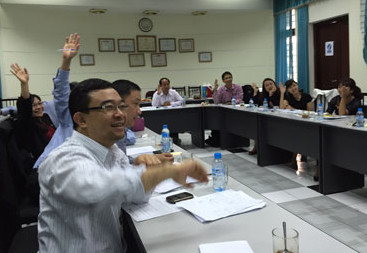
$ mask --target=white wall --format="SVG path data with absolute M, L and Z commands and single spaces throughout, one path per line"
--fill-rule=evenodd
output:
M 360 27 L 360 0 L 320 0 L 309 5 L 309 24 L 315 23 L 335 17 L 348 14 L 349 18 L 349 35 L 350 77 L 354 79 L 359 87 L 365 92 L 367 91 L 367 66 L 363 59 L 363 39 Z M 310 60 L 311 64 L 310 69 L 314 69 L 313 59 L 311 55 Z M 310 83 L 314 83 L 314 76 L 310 74 Z M 310 46 L 313 47 L 313 43 L 311 42 Z
M 266 11 L 239 13 L 229 15 L 219 14 L 209 14 L 205 16 L 156 16 L 150 17 L 154 22 L 153 30 L 148 33 L 140 32 L 137 24 L 142 15 L 115 14 L 95 15 L 87 13 L 77 12 L 11 5 L 2 5 L 0 11 L 0 61 L 3 98 L 19 96 L 19 83 L 9 72 L 10 63 L 17 62 L 22 66 L 26 66 L 31 74 L 30 81 L 31 92 L 41 95 L 45 99 L 51 99 L 52 80 L 61 61 L 61 55 L 55 51 L 62 48 L 65 36 L 76 31 L 82 36 L 80 53 L 91 53 L 95 55 L 96 66 L 79 66 L 79 58 L 73 61 L 70 81 L 80 81 L 87 78 L 96 77 L 111 81 L 122 78 L 131 80 L 139 84 L 143 88 L 143 92 L 156 88 L 159 78 L 163 76 L 170 77 L 172 85 L 180 86 L 185 85 L 199 85 L 205 82 L 213 83 L 215 78 L 220 79 L 221 74 L 227 70 L 231 71 L 234 77 L 234 83 L 243 84 L 253 82 L 261 83 L 265 77 L 274 77 L 274 59 L 273 18 L 271 10 Z M 195 53 L 167 52 L 168 67 L 151 68 L 150 53 L 145 53 L 146 67 L 129 68 L 128 54 L 115 52 L 98 52 L 98 38 L 135 38 L 136 35 L 154 35 L 158 38 L 195 38 Z M 211 51 L 213 55 L 213 63 L 198 63 L 198 55 L 199 51 Z

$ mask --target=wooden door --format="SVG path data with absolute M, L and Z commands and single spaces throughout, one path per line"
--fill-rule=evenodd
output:
M 348 15 L 336 18 L 314 24 L 314 37 L 315 59 L 315 88 L 326 90 L 336 88 L 340 80 L 349 77 L 349 40 L 348 19 Z

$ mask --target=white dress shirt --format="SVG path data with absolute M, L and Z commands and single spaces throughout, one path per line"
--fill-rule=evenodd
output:
M 162 91 L 161 94 L 160 93 L 159 95 L 157 90 L 153 95 L 152 102 L 152 106 L 164 106 L 162 105 L 166 102 L 170 102 L 171 104 L 171 106 L 178 106 L 182 104 L 182 98 L 177 91 L 173 90 L 174 89 L 169 89 L 168 93 L 166 96 Z
M 40 212 L 38 221 L 39 252 L 84 252 L 88 253 L 95 252 L 124 252 L 127 248 L 121 240 L 120 226 L 119 219 L 121 204 L 146 202 L 146 195 L 140 178 L 146 166 L 133 167 L 124 153 L 115 145 L 108 149 L 84 135 L 74 131 L 71 137 L 49 154 L 39 168 L 39 180 L 41 189 L 40 196 Z

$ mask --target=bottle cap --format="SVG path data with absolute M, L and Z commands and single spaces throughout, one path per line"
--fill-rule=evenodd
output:
M 215 153 L 214 156 L 215 159 L 221 159 L 222 157 L 221 153 Z
M 167 128 L 167 124 L 165 124 L 164 123 L 163 128 Z
M 359 106 L 358 111 L 362 111 L 362 108 L 360 107 Z

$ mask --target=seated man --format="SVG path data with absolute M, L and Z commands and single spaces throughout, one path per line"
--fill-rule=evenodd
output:
M 169 106 L 169 105 L 173 106 L 177 106 L 182 105 L 182 101 L 183 99 L 175 90 L 171 89 L 170 88 L 170 81 L 168 78 L 164 77 L 159 80 L 158 90 L 154 93 L 152 101 L 152 106 Z M 172 137 L 173 141 L 176 145 L 180 145 L 181 143 L 178 133 L 170 133 L 171 138 Z
M 114 143 L 124 137 L 127 117 L 126 113 L 127 107 L 119 95 L 109 82 L 99 79 L 89 79 L 81 82 L 72 90 L 69 100 L 69 108 L 73 123 L 74 130 L 71 137 L 60 146 L 49 154 L 39 168 L 39 179 L 41 188 L 40 199 L 40 212 L 38 226 L 39 252 L 124 252 L 126 245 L 121 239 L 119 219 L 121 205 L 146 201 L 149 194 L 157 184 L 166 179 L 170 178 L 187 187 L 186 180 L 187 176 L 191 176 L 201 182 L 208 182 L 207 172 L 202 165 L 192 160 L 187 161 L 179 165 L 173 165 L 168 163 L 152 166 L 147 169 L 143 164 L 138 167 L 130 165 L 127 157 Z
M 223 81 L 225 85 L 220 87 L 219 87 L 217 78 L 216 80 L 215 78 L 213 94 L 213 99 L 215 104 L 231 104 L 232 97 L 233 98 L 235 98 L 236 102 L 238 105 L 241 101 L 242 103 L 243 95 L 243 91 L 241 86 L 236 84 L 232 83 L 233 78 L 231 73 L 227 71 L 222 74 L 222 81 Z M 207 144 L 214 147 L 219 147 L 220 145 L 220 131 L 218 130 L 212 130 L 211 135 L 205 142 Z
M 141 97 L 141 91 L 140 87 L 136 84 L 128 80 L 117 80 L 112 83 L 114 89 L 117 91 L 128 107 L 127 112 L 127 118 L 126 125 L 129 129 L 135 125 L 136 120 L 141 113 L 140 107 Z M 170 162 L 172 163 L 174 159 L 172 155 L 168 153 L 163 154 L 149 155 L 145 154 L 138 156 L 135 160 L 131 157 L 129 157 L 130 163 L 134 163 L 136 165 L 143 163 L 148 166 L 158 164 L 162 162 Z M 123 150 L 126 155 L 127 137 L 128 131 L 126 131 L 124 138 L 120 140 L 116 143 L 119 148 Z
M 168 78 L 164 77 L 159 80 L 159 83 L 157 91 L 153 94 L 152 102 L 152 106 L 157 106 L 155 107 L 162 106 L 170 106 L 168 105 L 174 106 L 178 106 L 182 104 L 182 97 L 175 90 L 171 89 L 170 88 L 170 81 Z

